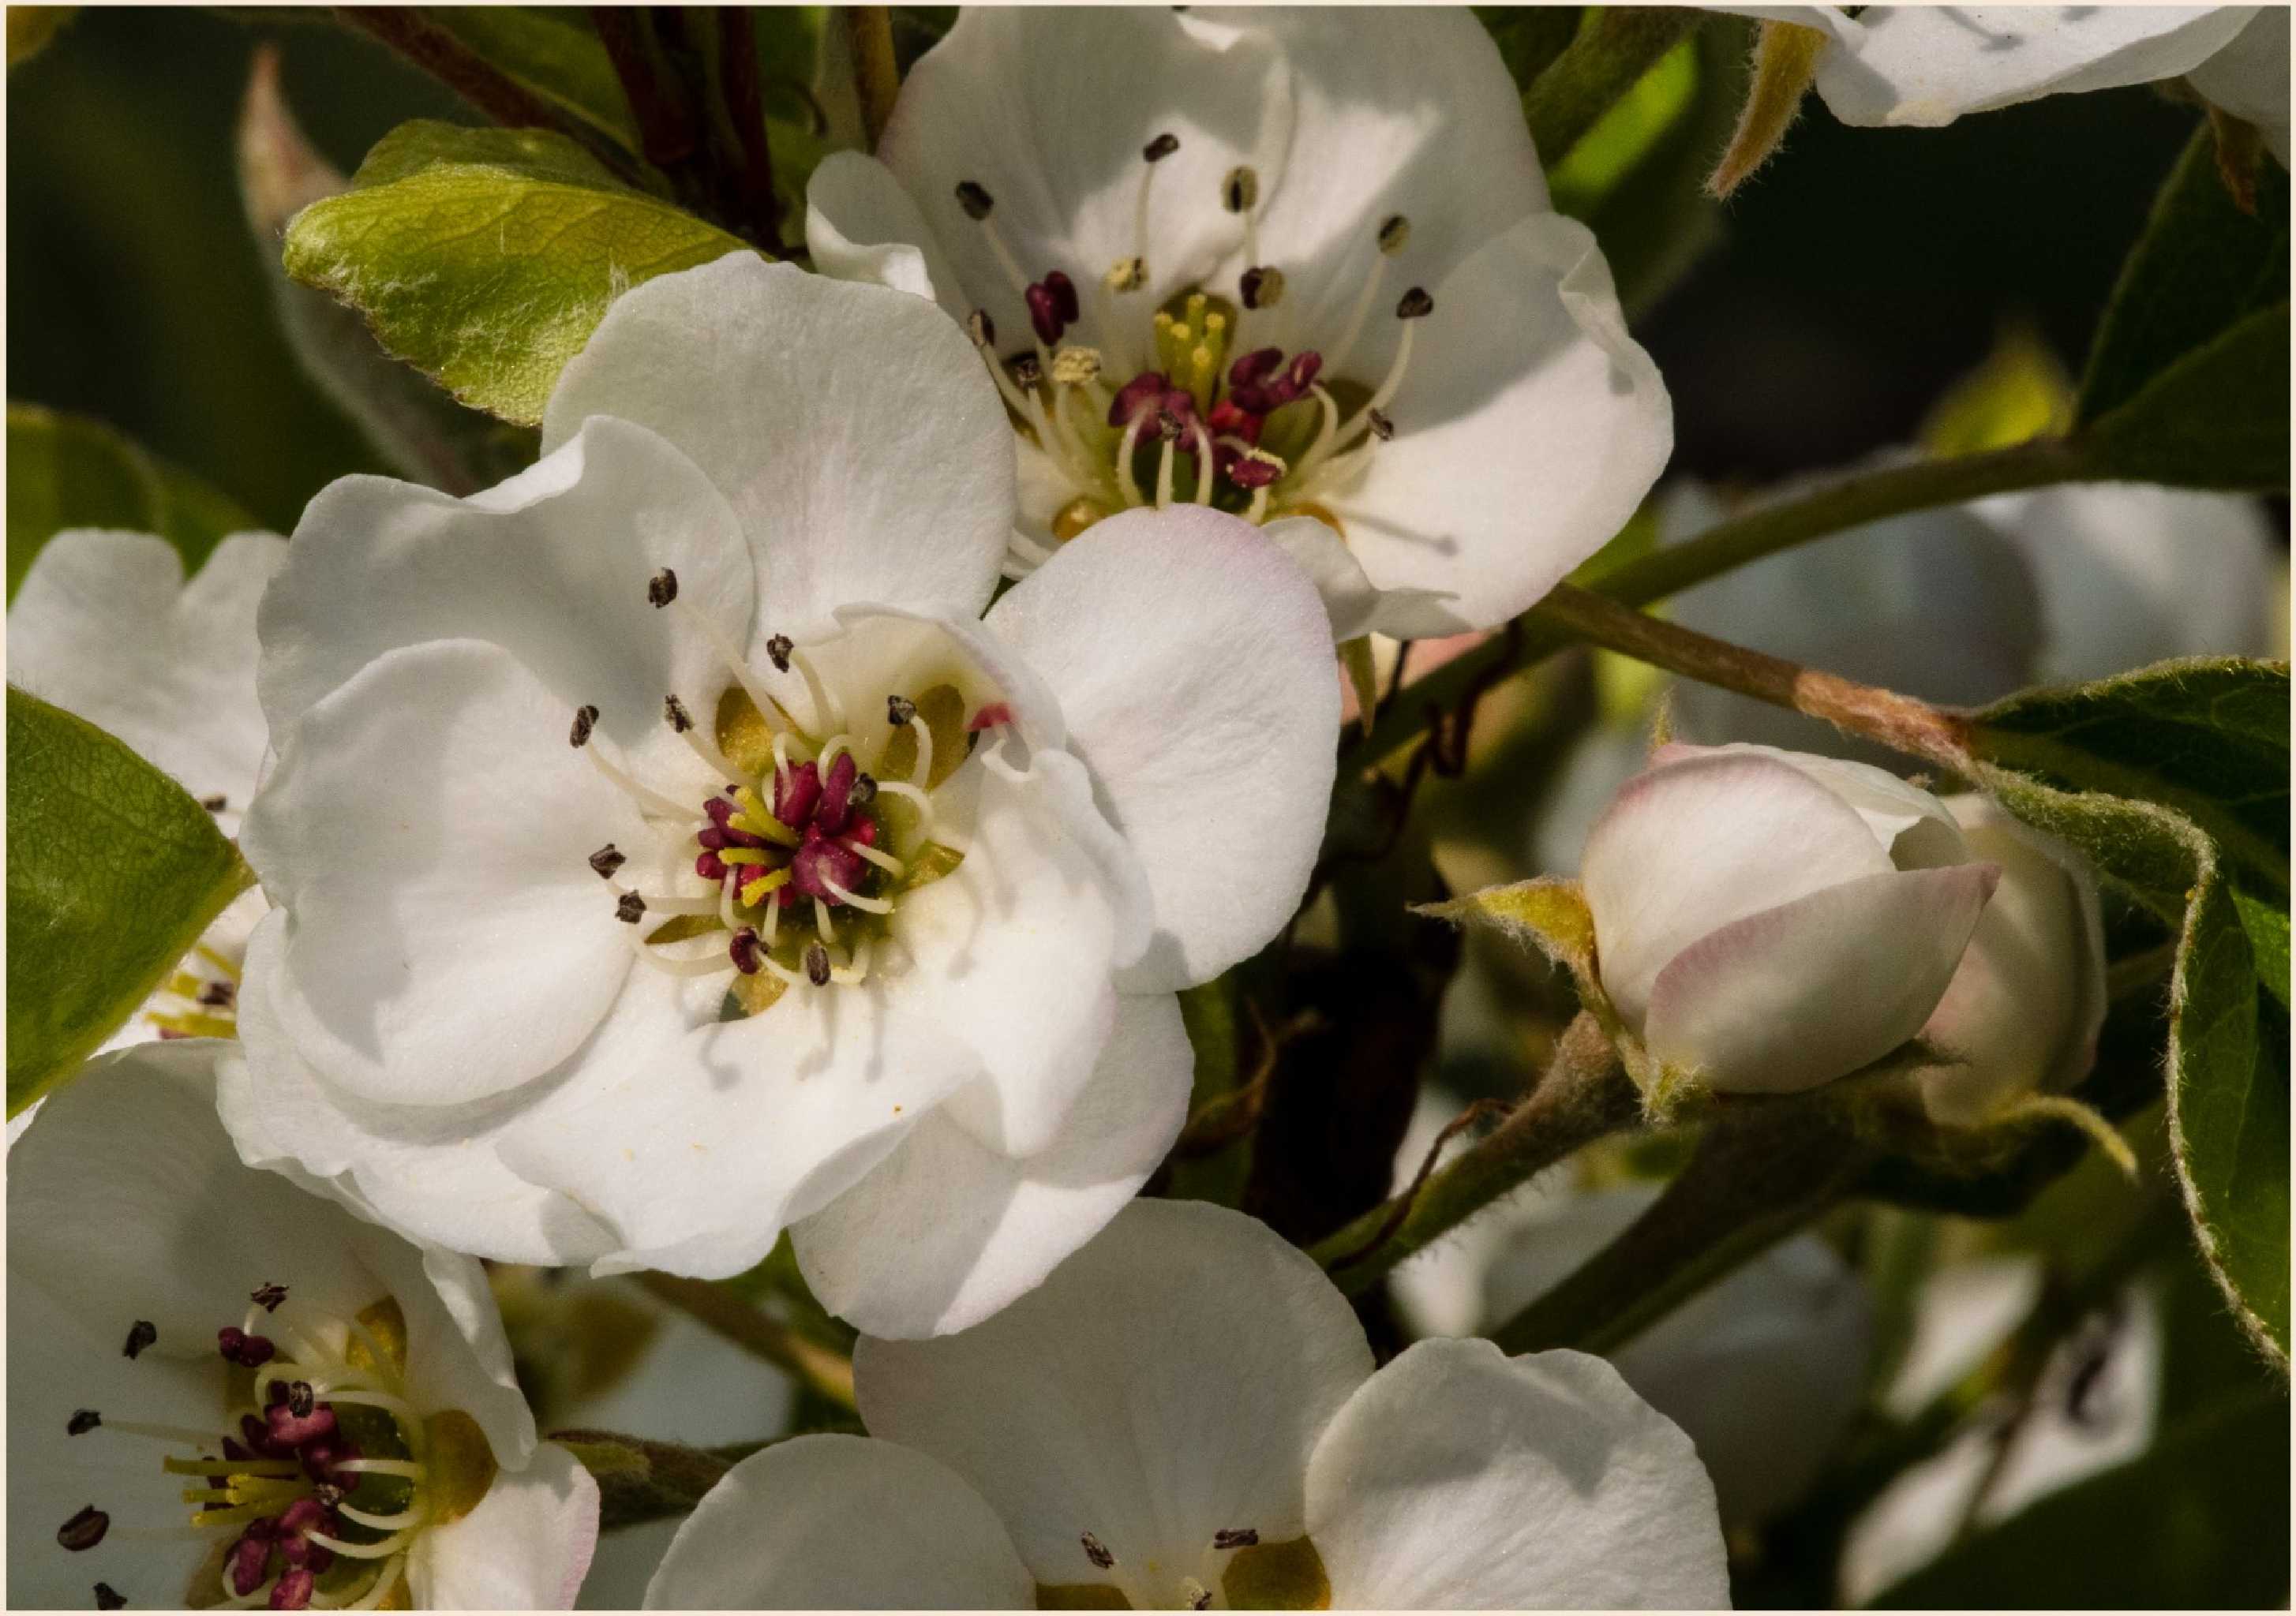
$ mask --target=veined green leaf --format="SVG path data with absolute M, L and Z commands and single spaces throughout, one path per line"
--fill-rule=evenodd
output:
M 151 993 L 251 876 L 209 813 L 171 780 L 103 730 L 11 686 L 7 692 L 7 1110 L 12 1117 L 65 1078 Z
M 2250 1334 L 2285 1365 L 2289 1341 L 2290 1095 L 2287 1065 L 2288 670 L 2284 665 L 2195 658 L 2072 688 L 2022 694 L 1975 714 L 1967 735 L 1979 779 L 2019 817 L 2082 848 L 2104 872 L 2180 929 L 2169 1008 L 2168 1112 L 2175 1167 L 2204 1258 Z
M 7 589 L 11 600 L 40 547 L 66 527 L 111 527 L 160 534 L 182 552 L 186 573 L 195 570 L 223 536 L 262 526 L 234 502 L 181 469 L 151 454 L 99 421 L 31 404 L 11 402 L 7 412 Z
M 472 129 L 420 120 L 400 127 L 373 149 L 348 192 L 309 206 L 289 226 L 283 261 L 294 279 L 324 289 L 365 314 L 386 348 L 442 382 L 464 402 L 520 424 L 535 425 L 562 369 L 588 339 L 616 295 L 645 280 L 748 249 L 744 242 L 657 198 L 624 186 L 571 140 L 536 130 Z
M 2277 491 L 2289 486 L 2289 304 L 2284 300 L 2240 318 L 2210 339 L 2152 375 L 2131 398 L 2085 426 L 2080 433 L 2103 472 L 2122 479 L 2215 489 Z
M 2288 299 L 2288 178 L 2276 163 L 2260 166 L 2255 216 L 2244 215 L 2232 201 L 2217 167 L 2214 135 L 2202 122 L 2160 193 L 2144 232 L 2127 260 L 2093 347 L 2080 391 L 2077 419 L 2085 425 L 2128 403 L 2177 361 L 2207 345 L 2243 317 Z

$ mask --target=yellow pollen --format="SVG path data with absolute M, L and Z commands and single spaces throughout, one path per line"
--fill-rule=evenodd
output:
M 746 907 L 756 907 L 763 898 L 775 891 L 790 879 L 790 870 L 784 867 L 749 882 L 741 890 L 741 902 Z
M 194 1013 L 183 1015 L 151 1015 L 146 1019 L 154 1026 L 188 1037 L 203 1037 L 234 1038 L 237 1034 L 236 1019 L 204 1014 Z

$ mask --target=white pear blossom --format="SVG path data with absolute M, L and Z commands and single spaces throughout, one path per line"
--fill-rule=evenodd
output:
M 173 779 L 212 812 L 223 835 L 235 837 L 266 754 L 266 729 L 256 691 L 256 614 L 260 595 L 284 559 L 286 542 L 275 534 L 250 532 L 226 536 L 187 581 L 179 551 L 158 535 L 109 529 L 67 529 L 53 535 L 35 558 L 7 614 L 7 668 L 11 683 L 106 730 Z M 105 1050 L 162 1036 L 234 1036 L 240 968 L 249 935 L 267 905 L 252 888 L 226 907 L 161 988 L 102 1047 Z M 12 1137 L 29 1113 L 12 1121 Z
M 1193 1065 L 1173 993 L 1253 953 L 1297 905 L 1316 853 L 1331 783 L 1338 698 L 1321 602 L 1283 553 L 1237 518 L 1210 510 L 1130 513 L 987 607 L 1013 520 L 1013 464 L 1000 404 L 961 333 L 919 299 L 735 255 L 625 294 L 557 384 L 536 467 L 465 501 L 381 477 L 345 478 L 312 502 L 263 608 L 261 692 L 280 757 L 248 818 L 244 845 L 275 907 L 252 938 L 242 1013 L 250 1073 L 225 1111 L 250 1159 L 294 1162 L 407 1232 L 496 1259 L 726 1277 L 761 1259 L 784 1228 L 825 1304 L 887 1335 L 960 1328 L 1033 1285 L 1129 1199 L 1180 1127 Z
M 1523 1608 L 1723 1605 L 1729 1592 L 1712 1490 L 1685 1438 L 1596 1358 L 1564 1351 L 1508 1359 L 1488 1342 L 1425 1341 L 1378 1371 L 1352 1309 L 1309 1259 L 1253 1220 L 1204 1203 L 1136 1202 L 1037 1290 L 983 1326 L 931 1342 L 860 1341 L 854 1363 L 861 1410 L 873 1437 L 806 1436 L 745 1459 L 704 1499 L 676 1538 L 647 1597 L 653 1608 L 1111 1605 L 1145 1607 Z
M 1944 800 L 1975 855 L 1997 866 L 2002 874 L 1948 987 L 1924 1029 L 1925 1036 L 1957 1061 L 1917 1074 L 1927 1111 L 1942 1122 L 1980 1124 L 2029 1094 L 2070 1089 L 2087 1075 L 2095 1059 L 2097 1039 L 2109 1004 L 2102 918 L 2095 874 L 2082 855 L 2056 839 L 2024 825 L 1981 794 L 1961 794 Z
M 1607 267 L 1589 231 L 1553 211 L 1515 86 L 1488 33 L 1465 8 L 1178 11 L 1167 8 L 970 7 L 907 78 L 875 156 L 832 155 L 808 185 L 808 243 L 820 269 L 931 296 L 970 330 L 1004 396 L 1019 444 L 1023 523 L 1012 565 L 1021 573 L 1112 511 L 1197 502 L 1259 520 L 1319 579 L 1341 639 L 1371 628 L 1417 639 L 1496 624 L 1530 605 L 1619 529 L 1663 467 L 1672 446 L 1671 406 L 1652 363 L 1628 334 Z
M 1673 619 L 1704 633 L 1936 703 L 1977 706 L 2031 685 L 2093 680 L 2184 655 L 2276 655 L 2272 602 L 2286 590 L 2275 575 L 2274 544 L 2261 508 L 2253 498 L 2127 484 L 2067 485 L 1891 518 L 1789 550 L 1687 590 L 1666 609 Z M 1680 733 L 1700 741 L 1747 740 L 1902 765 L 1902 760 L 1805 715 L 1692 681 L 1670 686 Z M 1710 491 L 1687 482 L 1668 490 L 1660 518 L 1667 543 L 1688 538 L 1726 514 Z
M 274 1174 L 242 1166 L 216 1117 L 217 1072 L 240 1059 L 227 1040 L 148 1044 L 103 1056 L 52 1097 L 8 1155 L 8 1594 L 11 1605 L 243 1608 L 569 1608 L 598 1535 L 597 1486 L 564 1448 L 539 1441 L 479 1263 L 414 1245 Z
M 1940 127 L 1969 113 L 1991 110 L 2054 94 L 2098 90 L 2185 77 L 2202 95 L 2234 116 L 2256 125 L 2284 167 L 2289 158 L 2289 24 L 2286 6 L 2047 5 L 1943 6 L 1887 4 L 1862 7 L 1854 17 L 1838 6 L 1734 6 L 1717 9 L 1818 29 L 1830 37 L 1816 67 L 1816 87 L 1836 118 L 1853 126 Z
M 1661 1067 L 1693 1074 L 1718 1092 L 1792 1092 L 1822 1084 L 1877 1059 L 1919 1032 L 1943 997 L 2000 873 L 1975 855 L 1954 819 L 1935 797 L 1874 767 L 1766 747 L 1665 746 L 1618 794 L 1587 837 L 1580 878 L 1594 920 L 1600 980 L 1617 1011 Z

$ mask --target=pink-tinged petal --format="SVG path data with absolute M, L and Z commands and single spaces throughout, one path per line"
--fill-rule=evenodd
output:
M 1888 853 L 1855 810 L 1804 772 L 1775 758 L 1750 753 L 1705 753 L 1661 762 L 1624 786 L 1587 836 L 1580 877 L 1595 924 L 1602 983 L 1629 1024 L 1641 1025 L 1660 973 L 1684 950 L 1723 926 L 1839 884 L 1892 869 Z
M 1193 1067 L 1193 1053 L 1173 996 L 1159 994 L 1121 999 L 1113 1031 L 1088 1085 L 1070 1107 L 1059 1136 L 1039 1155 L 1017 1158 L 984 1145 L 945 1111 L 924 1121 L 865 1179 L 791 1230 L 800 1263 L 824 1306 L 874 1336 L 901 1338 L 937 1335 L 970 1327 L 1028 1292 L 1120 1211 L 1162 1159 L 1185 1119 Z
M 1850 879 L 1726 925 L 1684 950 L 1658 975 L 1643 1033 L 1654 1058 L 1697 1072 L 1710 1087 L 1723 1091 L 1784 1093 L 1816 1087 L 1876 1059 L 1918 1033 L 1945 992 L 1999 876 L 1999 867 L 1988 863 L 1874 875 Z

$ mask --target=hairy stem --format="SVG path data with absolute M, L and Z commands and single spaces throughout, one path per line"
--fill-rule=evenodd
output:
M 850 1359 L 805 1338 L 778 1319 L 710 1282 L 649 1270 L 635 1277 L 654 1296 L 681 1310 L 727 1340 L 787 1371 L 816 1392 L 847 1409 L 857 1408 Z
M 1718 1114 L 1690 1161 L 1640 1219 L 1558 1285 L 1519 1311 L 1490 1335 L 1509 1354 L 1563 1346 L 1596 1353 L 1610 1351 L 1825 1209 L 1853 1183 L 1868 1153 L 1826 1122 L 1825 1110 L 1790 1099 L 1756 1102 L 1746 1115 Z
M 1631 1124 L 1639 1116 L 1640 1098 L 1593 1017 L 1582 1014 L 1566 1032 L 1554 1063 L 1532 1094 L 1493 1132 L 1417 1186 L 1416 1193 L 1391 1197 L 1308 1248 L 1345 1294 L 1359 1294 L 1406 1259 L 1542 1171 L 1592 1142 Z
M 1925 703 L 1710 637 L 1565 583 L 1531 610 L 1538 624 L 1677 673 L 1824 719 L 1841 730 L 1951 769 L 1964 769 L 1969 761 L 1959 720 Z
M 901 83 L 892 36 L 890 7 L 848 4 L 839 12 L 849 34 L 863 126 L 871 151 L 876 149 L 890 115 Z

